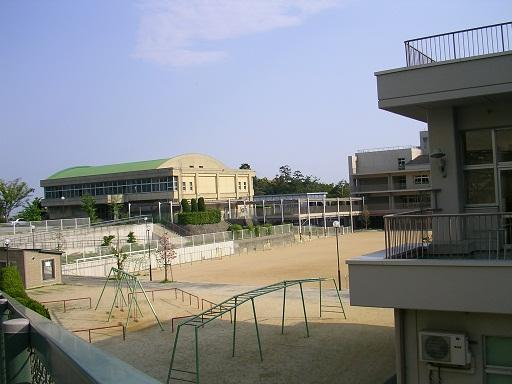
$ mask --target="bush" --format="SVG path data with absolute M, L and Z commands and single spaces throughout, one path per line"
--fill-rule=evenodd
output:
M 271 235 L 272 233 L 272 224 L 268 224 L 268 223 L 262 226 L 264 229 L 264 231 L 263 231 L 265 235 Z
M 198 202 L 198 210 L 199 212 L 203 212 L 206 211 L 206 207 L 204 198 L 203 197 L 199 197 Z
M 261 232 L 261 226 L 259 225 L 254 228 L 254 233 L 256 237 L 259 237 Z
M 198 212 L 198 204 L 196 199 L 194 198 L 192 199 L 191 200 L 191 211 L 194 212 Z
M 181 225 L 191 224 L 191 225 L 214 224 L 221 222 L 221 212 L 217 208 L 213 210 L 209 210 L 202 212 L 183 212 L 178 214 L 178 223 Z
M 182 198 L 181 203 L 182 212 L 191 212 L 190 205 L 187 199 L 183 199 Z
M 11 266 L 0 269 L 0 289 L 8 295 L 12 297 L 21 304 L 28 308 L 49 319 L 50 319 L 50 315 L 47 309 L 42 304 L 31 298 L 26 294 L 21 277 L 16 267 Z
M 103 241 L 101 245 L 103 247 L 109 246 L 111 245 L 113 240 L 116 237 L 113 235 L 109 235 L 107 236 L 103 236 Z
M 136 237 L 133 231 L 130 231 L 127 236 L 127 243 L 133 244 L 137 242 Z
M 228 227 L 228 231 L 239 231 L 243 230 L 243 229 L 242 225 L 238 224 L 232 224 Z

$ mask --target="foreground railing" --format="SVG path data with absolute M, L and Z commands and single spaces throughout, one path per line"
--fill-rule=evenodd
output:
M 0 293 L 3 298 L 0 302 L 1 326 L 2 331 L 0 338 L 4 340 L 0 344 L 2 361 L 0 361 L 2 367 L 0 381 L 14 383 L 28 382 L 36 384 L 43 383 L 71 383 L 78 384 L 101 383 L 147 383 L 155 384 L 159 382 L 127 364 L 89 344 L 51 321 L 26 308 L 4 293 Z
M 512 213 L 460 214 L 415 214 L 394 215 L 384 216 L 386 251 L 386 258 L 391 259 L 416 258 L 452 258 L 485 259 L 505 259 L 512 256 Z
M 405 41 L 406 65 L 411 66 L 464 58 L 482 55 L 493 54 L 512 50 L 512 22 L 498 24 L 463 30 Z

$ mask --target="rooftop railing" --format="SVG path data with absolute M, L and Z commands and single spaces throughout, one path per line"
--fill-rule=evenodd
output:
M 386 259 L 417 259 L 422 258 L 431 259 L 435 258 L 444 259 L 487 259 L 491 260 L 512 258 L 512 213 L 438 214 L 431 214 L 410 213 L 385 216 L 384 218 L 386 249 Z
M 498 53 L 512 50 L 512 22 L 508 22 L 491 25 L 441 34 L 404 41 L 405 46 L 406 62 L 407 67 L 445 61 Z
M 72 383 L 77 384 L 106 383 L 142 383 L 155 384 L 159 382 L 127 364 L 89 344 L 80 338 L 67 331 L 57 324 L 28 309 L 9 296 L 4 293 L 0 292 L 0 296 L 7 300 L 7 303 L 1 302 L 0 307 L 3 315 L 0 321 L 2 325 L 4 342 L 0 344 L 0 348 L 5 348 L 0 355 L 2 367 L 2 382 L 28 382 L 37 384 L 50 383 Z M 22 324 L 24 329 L 19 329 Z

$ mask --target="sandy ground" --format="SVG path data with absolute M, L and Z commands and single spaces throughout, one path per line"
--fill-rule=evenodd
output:
M 362 232 L 345 236 L 341 239 L 342 275 L 344 288 L 342 298 L 348 319 L 337 313 L 325 313 L 319 318 L 319 292 L 317 284 L 307 284 L 304 291 L 310 334 L 307 339 L 299 287 L 291 288 L 287 292 L 285 334 L 281 336 L 282 291 L 257 298 L 255 302 L 264 360 L 260 361 L 251 303 L 239 307 L 237 327 L 236 356 L 231 358 L 232 326 L 228 317 L 211 323 L 199 331 L 200 373 L 201 383 L 382 383 L 394 373 L 393 314 L 391 310 L 355 307 L 348 305 L 348 280 L 345 259 L 383 249 L 383 232 Z M 146 290 L 178 287 L 214 302 L 222 301 L 238 293 L 286 279 L 336 276 L 336 244 L 334 238 L 316 240 L 293 246 L 175 267 L 173 272 L 176 283 L 164 284 L 154 282 L 163 279 L 163 271 L 154 271 L 152 284 L 144 275 L 141 279 Z M 94 344 L 165 383 L 175 334 L 171 332 L 170 317 L 199 313 L 194 300 L 191 305 L 187 297 L 175 296 L 172 291 L 155 292 L 154 307 L 164 327 L 164 332 L 158 327 L 148 305 L 140 303 L 144 316 L 136 321 L 130 320 L 126 341 L 122 341 L 120 329 L 99 330 L 91 333 Z M 127 312 L 114 308 L 113 320 L 106 322 L 115 289 L 108 287 L 96 312 L 94 308 L 105 280 L 100 279 L 68 278 L 65 285 L 31 290 L 30 295 L 42 301 L 87 296 L 92 298 L 93 308 L 89 309 L 87 300 L 70 304 L 66 314 L 62 310 L 62 304 L 50 304 L 53 319 L 70 330 L 117 324 L 126 320 Z M 191 328 L 185 327 L 180 335 L 175 368 L 194 370 L 193 332 Z M 324 286 L 322 297 L 324 304 L 336 304 L 335 290 L 331 286 Z M 87 333 L 79 335 L 87 338 Z

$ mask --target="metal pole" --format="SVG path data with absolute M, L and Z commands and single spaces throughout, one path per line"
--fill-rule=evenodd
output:
M 350 217 L 351 229 L 352 234 L 354 230 L 353 225 L 353 210 L 352 197 L 349 197 L 350 209 Z
M 171 200 L 170 205 L 170 211 L 171 219 L 171 223 L 174 223 L 173 214 L 173 203 Z
M 236 329 L 237 311 L 237 297 L 235 297 L 234 310 L 233 329 L 232 351 L 232 357 L 236 356 L 235 355 L 235 349 L 236 333 Z
M 285 312 L 286 294 L 286 281 L 284 286 L 283 293 L 283 302 L 282 319 L 281 334 L 284 334 L 284 328 L 285 316 Z
M 258 326 L 255 308 L 254 298 L 251 298 L 252 305 L 254 318 L 256 330 L 257 337 L 259 350 L 260 358 L 261 361 L 263 361 L 262 353 L 261 344 Z
M 151 252 L 151 245 L 150 234 L 149 236 L 150 231 L 148 227 L 146 231 L 147 231 L 148 247 L 149 266 L 149 271 L 150 281 L 154 281 L 152 279 L 152 271 Z M 146 222 L 146 226 L 147 228 L 147 224 Z
M 5 362 L 6 364 L 5 355 L 5 347 L 3 342 L 0 342 L 0 383 L 5 384 L 6 382 L 6 369 Z M 8 307 L 8 301 L 5 299 L 0 299 L 0 340 L 3 340 L 3 334 L 1 325 L 4 321 L 8 319 L 9 312 Z
M 265 203 L 265 200 L 263 199 L 262 200 L 263 219 L 263 223 L 265 224 L 266 220 Z
M 283 225 L 284 223 L 284 214 L 283 199 L 280 200 L 281 206 L 281 221 Z
M 306 328 L 307 333 L 307 337 L 309 337 L 309 331 L 307 317 L 306 309 L 304 299 L 302 284 L 302 282 L 299 283 L 301 293 L 301 297 L 302 301 L 304 315 Z
M 29 350 L 30 344 L 30 323 L 28 319 L 21 318 L 4 321 L 2 327 L 4 339 L 6 372 L 6 382 L 10 384 L 27 383 L 32 382 L 30 367 L 30 354 Z
M 198 335 L 198 329 L 196 326 L 194 330 L 195 336 L 195 356 L 196 376 L 196 383 L 199 383 L 199 354 Z
M 302 240 L 302 236 L 301 219 L 300 202 L 300 198 L 297 199 L 298 205 L 298 214 L 299 230 L 299 234 L 300 240 Z
M 328 235 L 327 234 L 326 216 L 326 200 L 324 196 L 323 201 L 323 211 L 324 229 L 324 236 Z
M 158 205 L 158 209 L 159 221 L 161 221 L 161 203 L 159 200 Z
M 341 282 L 340 263 L 339 246 L 338 227 L 335 227 L 336 239 L 337 260 L 337 265 L 338 283 L 338 290 L 341 290 Z

